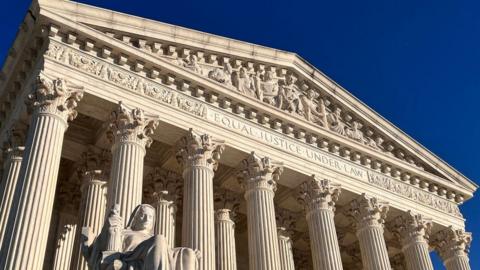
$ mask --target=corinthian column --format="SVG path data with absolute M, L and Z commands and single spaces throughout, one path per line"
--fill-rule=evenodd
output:
M 359 240 L 362 262 L 365 270 L 391 270 L 387 249 L 383 233 L 384 233 L 383 223 L 388 211 L 388 204 L 380 202 L 375 198 L 369 197 L 364 193 L 350 203 L 350 214 L 356 222 L 357 236 Z
M 78 170 L 78 175 L 81 180 L 81 197 L 79 223 L 75 244 L 73 262 L 73 269 L 84 270 L 88 269 L 87 263 L 82 254 L 80 246 L 83 240 L 81 238 L 81 230 L 84 226 L 89 228 L 91 235 L 95 236 L 99 235 L 105 220 L 107 183 L 108 175 L 108 168 L 110 164 L 109 154 L 104 151 L 97 153 L 91 148 L 82 154 L 82 161 Z
M 243 160 L 240 174 L 239 176 L 245 189 L 245 196 L 247 207 L 248 237 L 250 270 L 276 270 L 281 269 L 278 243 L 278 239 L 274 205 L 274 196 L 276 189 L 276 182 L 283 170 L 283 168 L 280 163 L 273 162 L 270 158 L 266 157 L 261 158 L 252 152 L 247 159 Z
M 148 175 L 148 185 L 149 193 L 147 196 L 150 200 L 150 202 L 156 211 L 155 230 L 155 234 L 163 235 L 166 239 L 169 246 L 173 248 L 175 245 L 175 224 L 176 208 L 175 202 L 178 198 L 177 193 L 177 186 L 180 177 L 176 173 L 159 168 L 155 168 L 154 172 Z
M 433 270 L 433 265 L 429 253 L 428 242 L 428 238 L 432 224 L 431 220 L 423 218 L 423 216 L 419 214 L 415 214 L 409 211 L 407 213 L 396 218 L 393 222 L 393 228 L 395 233 L 400 240 L 405 258 L 407 267 L 408 270 Z
M 216 270 L 236 270 L 237 268 L 236 254 L 235 237 L 235 225 L 234 218 L 239 206 L 239 201 L 233 193 L 227 190 L 220 189 L 215 194 L 215 204 L 216 208 L 215 215 L 216 262 Z
M 182 246 L 199 250 L 201 255 L 199 266 L 199 270 L 208 270 L 215 269 L 214 209 L 213 196 L 213 176 L 224 148 L 223 141 L 216 140 L 206 134 L 202 135 L 196 134 L 190 129 L 187 135 L 181 138 L 177 147 L 177 159 L 183 167 L 184 191 L 182 229 Z
M 53 266 L 52 270 L 70 270 L 70 265 L 75 238 L 77 223 L 77 218 L 74 214 L 61 210 L 59 216 L 57 230 L 56 243 L 54 259 Z
M 335 203 L 338 199 L 341 190 L 339 185 L 334 185 L 328 180 L 319 180 L 313 176 L 301 185 L 300 190 L 300 201 L 304 202 L 306 213 L 306 217 L 308 225 L 311 244 L 314 270 L 339 270 L 343 269 L 338 241 L 336 231 L 334 219 Z
M 469 248 L 472 240 L 471 233 L 466 232 L 462 229 L 456 229 L 451 226 L 450 227 L 437 233 L 433 241 L 433 245 L 440 255 L 447 270 L 470 270 L 469 260 L 468 255 Z
M 25 136 L 23 131 L 18 129 L 12 129 L 8 134 L 8 142 L 3 149 L 6 157 L 4 160 L 4 175 L 0 186 L 0 248 L 3 241 L 5 231 L 9 213 L 11 208 L 14 194 L 14 190 L 17 182 L 24 150 Z
M 280 265 L 282 270 L 295 270 L 294 258 L 293 254 L 292 239 L 291 239 L 297 218 L 295 214 L 285 209 L 281 208 L 277 208 L 276 214 L 277 228 L 278 239 L 279 247 Z
M 146 148 L 150 146 L 153 141 L 150 136 L 158 125 L 158 117 L 154 116 L 146 116 L 144 112 L 140 108 L 130 109 L 120 102 L 111 115 L 110 124 L 108 136 L 112 143 L 112 157 L 111 180 L 109 181 L 107 199 L 107 209 L 111 209 L 117 203 L 120 207 L 120 216 L 125 217 L 129 217 L 137 205 L 141 204 L 142 200 L 144 157 L 146 153 Z M 124 218 L 125 226 L 129 218 Z
M 33 108 L 33 113 L 26 141 L 24 160 L 20 168 L 19 179 L 15 188 L 15 193 L 2 246 L 1 257 L 3 258 L 0 269 L 41 269 L 47 244 L 49 226 L 53 208 L 53 202 L 56 186 L 64 134 L 68 125 L 67 121 L 75 118 L 77 114 L 75 110 L 78 101 L 84 96 L 80 87 L 70 85 L 63 79 L 52 79 L 41 73 L 36 82 L 34 92 L 28 96 Z

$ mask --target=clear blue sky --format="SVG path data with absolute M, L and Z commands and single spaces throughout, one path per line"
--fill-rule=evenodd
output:
M 253 1 L 249 0 L 235 1 L 120 1 L 79 1 L 127 13 L 267 46 L 296 52 L 336 81 L 375 110 L 475 182 L 480 182 L 480 122 L 478 118 L 480 114 L 480 75 L 480 1 L 448 1 L 444 0 L 410 1 L 307 1 L 301 0 Z M 9 3 L 9 8 L 0 9 L 1 24 L 0 59 L 4 58 L 28 7 L 30 1 L 19 0 Z M 480 269 L 480 251 L 480 221 L 478 213 L 480 206 L 480 193 L 460 208 L 468 219 L 467 230 L 474 232 L 474 240 L 471 250 L 472 269 Z M 444 269 L 435 257 L 436 269 Z

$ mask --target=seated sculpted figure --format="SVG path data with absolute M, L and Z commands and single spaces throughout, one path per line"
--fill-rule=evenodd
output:
M 170 248 L 162 235 L 154 235 L 153 231 L 155 222 L 155 211 L 153 207 L 147 204 L 142 204 L 137 206 L 131 216 L 126 228 L 123 228 L 123 218 L 119 215 L 118 204 L 110 211 L 103 228 L 101 232 L 95 239 L 91 245 L 88 244 L 90 236 L 88 232 L 90 230 L 84 227 L 82 230 L 83 241 L 82 246 L 82 252 L 87 262 L 89 269 L 94 270 L 196 270 L 198 267 L 196 252 L 188 248 Z
M 255 82 L 257 91 L 258 98 L 262 101 L 267 103 L 271 105 L 277 106 L 279 89 L 278 83 L 275 79 L 275 72 L 270 70 L 265 72 L 263 76 L 263 81 L 258 73 L 255 78 Z

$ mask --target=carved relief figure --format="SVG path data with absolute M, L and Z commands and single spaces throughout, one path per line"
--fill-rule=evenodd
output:
M 327 127 L 327 122 L 326 115 L 327 117 L 324 100 L 322 99 L 319 100 L 318 105 L 315 101 L 319 96 L 317 92 L 312 89 L 308 89 L 305 94 L 300 96 L 300 99 L 302 106 L 301 114 L 309 121 L 318 124 L 323 127 Z
M 243 67 L 241 67 L 238 72 L 234 72 L 233 77 L 233 84 L 237 89 L 240 93 L 253 97 L 257 97 L 255 89 L 255 86 L 253 81 L 247 73 L 246 69 Z
M 278 93 L 279 91 L 278 82 L 274 79 L 274 75 L 275 76 L 273 71 L 265 71 L 264 75 L 263 76 L 263 80 L 260 79 L 260 74 L 259 74 L 255 77 L 255 81 L 257 86 L 257 93 L 260 100 L 269 104 L 272 105 L 276 106 L 277 104 Z
M 285 110 L 291 113 L 295 112 L 298 113 L 300 108 L 301 104 L 299 100 L 299 92 L 295 87 L 296 78 L 290 73 L 286 75 L 284 84 L 280 86 L 279 97 L 279 102 L 278 107 L 283 110 Z
M 344 122 L 341 116 L 341 109 L 340 107 L 336 107 L 332 113 L 328 114 L 327 119 L 330 129 L 335 132 L 341 135 L 346 135 L 345 127 L 346 129 L 346 127 Z
M 208 77 L 218 82 L 230 85 L 232 84 L 232 79 L 231 81 L 232 75 L 232 68 L 229 62 L 224 62 L 223 66 L 223 70 L 222 68 L 216 68 L 208 73 Z
M 202 67 L 198 64 L 198 59 L 196 55 L 189 55 L 188 59 L 185 59 L 183 65 L 184 67 L 189 69 L 193 71 L 202 75 L 203 73 Z
M 153 207 L 146 204 L 142 204 L 137 207 L 132 214 L 126 228 L 123 228 L 123 219 L 119 214 L 118 205 L 111 210 L 103 228 L 101 232 L 96 238 L 91 245 L 88 245 L 89 240 L 88 229 L 84 227 L 82 231 L 83 242 L 82 245 L 82 252 L 88 263 L 89 269 L 96 270 L 174 270 L 180 269 L 185 270 L 193 270 L 197 269 L 197 257 L 196 252 L 188 248 L 169 248 L 165 238 L 161 235 L 154 235 L 153 230 L 155 222 L 155 211 Z
M 347 129 L 346 134 L 348 137 L 359 142 L 365 143 L 363 132 L 360 129 L 362 128 L 362 124 L 357 121 L 353 121 L 352 126 L 351 128 Z

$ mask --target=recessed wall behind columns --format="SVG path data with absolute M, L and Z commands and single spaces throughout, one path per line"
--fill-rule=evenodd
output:
M 168 144 L 173 144 L 189 128 L 200 130 L 218 138 L 225 139 L 227 147 L 232 149 L 229 155 L 222 157 L 222 162 L 234 168 L 245 155 L 253 150 L 277 160 L 284 162 L 286 170 L 294 171 L 305 177 L 314 174 L 320 177 L 325 177 L 342 185 L 342 187 L 356 194 L 368 191 L 372 195 L 389 202 L 392 207 L 405 211 L 412 210 L 433 218 L 435 222 L 444 226 L 453 225 L 460 227 L 464 227 L 464 221 L 461 217 L 445 213 L 432 207 L 410 199 L 375 185 L 369 184 L 367 175 L 358 175 L 352 168 L 362 169 L 361 165 L 344 160 L 339 157 L 331 157 L 334 160 L 341 160 L 340 165 L 315 161 L 304 157 L 310 154 L 297 155 L 297 146 L 321 153 L 320 149 L 311 147 L 292 138 L 248 121 L 248 125 L 280 138 L 286 141 L 296 142 L 293 147 L 282 148 L 271 143 L 266 143 L 264 138 L 258 137 L 258 131 L 255 131 L 256 135 L 252 135 L 247 132 L 241 132 L 233 125 L 222 123 L 222 120 L 217 121 L 216 113 L 238 122 L 246 122 L 246 120 L 235 115 L 219 109 L 200 99 L 195 99 L 171 88 L 182 99 L 203 104 L 207 109 L 205 115 L 200 116 L 132 91 L 125 89 L 62 65 L 45 58 L 45 73 L 55 76 L 65 77 L 74 83 L 85 87 L 87 97 L 83 102 L 87 104 L 79 106 L 79 112 L 103 121 L 107 119 L 113 105 L 121 100 L 126 104 L 144 109 L 146 113 L 159 114 L 162 122 L 162 128 L 157 128 L 153 138 Z M 279 182 L 283 185 L 294 187 L 302 182 L 292 181 L 293 176 L 286 172 Z M 92 110 L 91 105 L 99 110 Z M 167 88 L 161 84 L 160 88 Z M 322 153 L 330 157 L 329 153 Z M 106 108 L 103 112 L 100 108 Z

